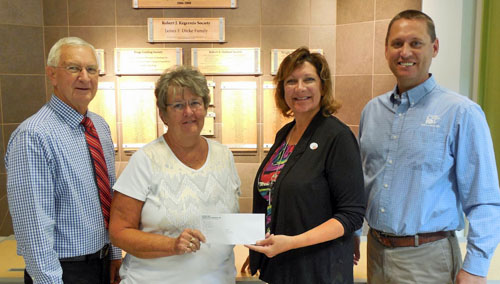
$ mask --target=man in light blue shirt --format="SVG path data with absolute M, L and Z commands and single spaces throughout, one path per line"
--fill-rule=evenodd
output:
M 370 101 L 363 110 L 360 125 L 359 136 L 368 204 L 366 216 L 370 229 L 368 236 L 368 283 L 485 283 L 491 259 L 500 238 L 500 192 L 491 136 L 484 114 L 479 106 L 466 97 L 439 86 L 428 71 L 433 57 L 438 54 L 439 46 L 432 19 L 420 11 L 407 10 L 400 13 L 390 22 L 387 32 L 385 54 L 390 68 L 397 80 L 397 85 L 393 90 Z M 466 254 L 463 266 L 455 231 L 464 229 L 464 212 L 470 223 Z
M 95 50 L 93 46 L 77 37 L 61 38 L 50 50 L 46 69 L 47 75 L 54 88 L 54 95 L 40 110 L 21 124 L 11 135 L 5 157 L 7 172 L 7 192 L 9 207 L 12 218 L 18 254 L 23 256 L 26 265 L 25 276 L 25 283 L 41 283 L 54 284 L 71 283 L 106 284 L 119 282 L 118 270 L 121 263 L 121 250 L 110 246 L 104 208 L 101 204 L 100 194 L 112 190 L 99 192 L 92 158 L 87 143 L 84 125 L 81 124 L 84 117 L 91 119 L 99 137 L 94 137 L 93 149 L 97 149 L 101 146 L 104 158 L 110 185 L 115 182 L 114 148 L 109 127 L 102 117 L 87 110 L 89 103 L 96 96 L 99 73 Z M 103 169 L 99 176 L 105 176 Z

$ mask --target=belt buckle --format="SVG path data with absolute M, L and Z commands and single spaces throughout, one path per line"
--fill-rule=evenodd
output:
M 103 259 L 104 258 L 108 255 L 109 249 L 109 244 L 106 244 L 99 252 L 99 259 Z
M 414 239 L 414 246 L 417 247 L 419 246 L 419 235 L 417 234 L 415 234 Z

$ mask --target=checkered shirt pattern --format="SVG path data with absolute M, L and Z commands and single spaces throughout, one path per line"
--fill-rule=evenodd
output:
M 23 256 L 28 272 L 37 283 L 62 283 L 61 277 L 62 271 L 58 259 L 94 253 L 110 242 L 103 218 L 97 187 L 95 182 L 92 164 L 84 133 L 84 127 L 80 123 L 84 117 L 53 95 L 50 101 L 35 114 L 23 122 L 13 133 L 9 141 L 5 157 L 7 172 L 7 188 L 9 207 L 12 218 L 17 245 L 18 254 Z M 109 128 L 103 118 L 89 111 L 86 115 L 92 119 L 101 139 L 111 186 L 115 181 L 114 148 Z M 121 259 L 121 252 L 118 248 L 112 247 L 112 259 Z
M 433 76 L 422 84 L 400 95 L 394 90 L 375 98 L 368 103 L 362 113 L 359 136 L 367 200 L 366 218 L 370 227 L 384 232 L 402 236 L 430 232 L 460 230 L 464 228 L 464 212 L 470 223 L 467 247 L 463 268 L 470 273 L 486 277 L 492 256 L 500 239 L 500 193 L 495 158 L 491 136 L 484 114 L 479 106 L 466 97 L 453 92 L 438 85 Z

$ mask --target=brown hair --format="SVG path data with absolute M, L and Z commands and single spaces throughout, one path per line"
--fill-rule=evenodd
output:
M 320 106 L 323 111 L 323 116 L 328 116 L 336 112 L 341 106 L 334 98 L 333 93 L 331 74 L 327 61 L 324 56 L 318 53 L 311 53 L 307 47 L 300 47 L 286 57 L 282 62 L 274 79 L 274 82 L 276 86 L 275 95 L 275 99 L 277 107 L 285 117 L 291 117 L 293 114 L 290 108 L 287 104 L 284 97 L 284 81 L 292 72 L 307 61 L 315 67 L 317 74 L 321 81 L 321 96 Z
M 426 22 L 427 26 L 427 30 L 432 42 L 434 42 L 436 38 L 435 26 L 433 20 L 426 14 L 420 11 L 416 10 L 406 10 L 397 14 L 390 22 L 387 31 L 385 42 L 386 46 L 388 43 L 388 41 L 390 30 L 394 22 L 401 19 L 416 20 L 422 20 Z

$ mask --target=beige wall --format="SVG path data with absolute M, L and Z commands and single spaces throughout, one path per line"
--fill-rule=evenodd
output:
M 258 86 L 273 78 L 270 74 L 270 49 L 275 48 L 292 49 L 304 45 L 313 48 L 322 48 L 330 64 L 334 78 L 335 95 L 344 105 L 337 115 L 357 133 L 360 113 L 366 102 L 375 96 L 392 88 L 395 80 L 386 66 L 383 51 L 385 32 L 389 19 L 399 11 L 408 8 L 421 9 L 421 0 L 238 0 L 238 9 L 132 9 L 132 0 L 0 0 L 0 155 L 3 159 L 9 136 L 23 120 L 35 112 L 45 103 L 51 92 L 44 75 L 44 64 L 48 50 L 57 39 L 64 36 L 78 36 L 105 50 L 107 75 L 99 79 L 105 81 L 116 82 L 121 79 L 113 75 L 113 49 L 119 47 L 184 47 L 184 64 L 191 64 L 190 51 L 191 47 L 260 47 L 263 76 L 211 77 L 218 82 L 225 80 L 248 80 L 257 82 Z M 226 44 L 193 43 L 147 44 L 146 21 L 147 17 L 226 17 Z M 242 184 L 241 210 L 248 213 L 251 209 L 252 184 L 256 170 L 265 153 L 260 152 L 252 156 L 237 156 L 236 161 Z M 11 218 L 8 212 L 5 184 L 6 180 L 5 169 L 2 161 L 0 167 L 0 236 L 12 234 Z M 262 111 L 257 111 L 258 132 L 262 134 Z M 126 159 L 119 156 L 117 170 L 121 171 L 126 164 Z M 263 88 L 259 87 L 257 108 L 261 110 Z M 220 128 L 220 113 L 217 113 L 216 124 Z M 137 77 L 137 81 L 148 78 Z
M 0 163 L 0 236 L 12 234 L 11 218 L 8 212 L 6 190 L 6 177 L 3 159 L 7 142 L 11 132 L 15 129 L 20 122 L 40 108 L 46 102 L 45 93 L 43 29 L 43 20 L 41 0 L 11 1 L 0 0 L 0 93 L 1 97 L 0 104 L 0 155 L 2 159 Z

